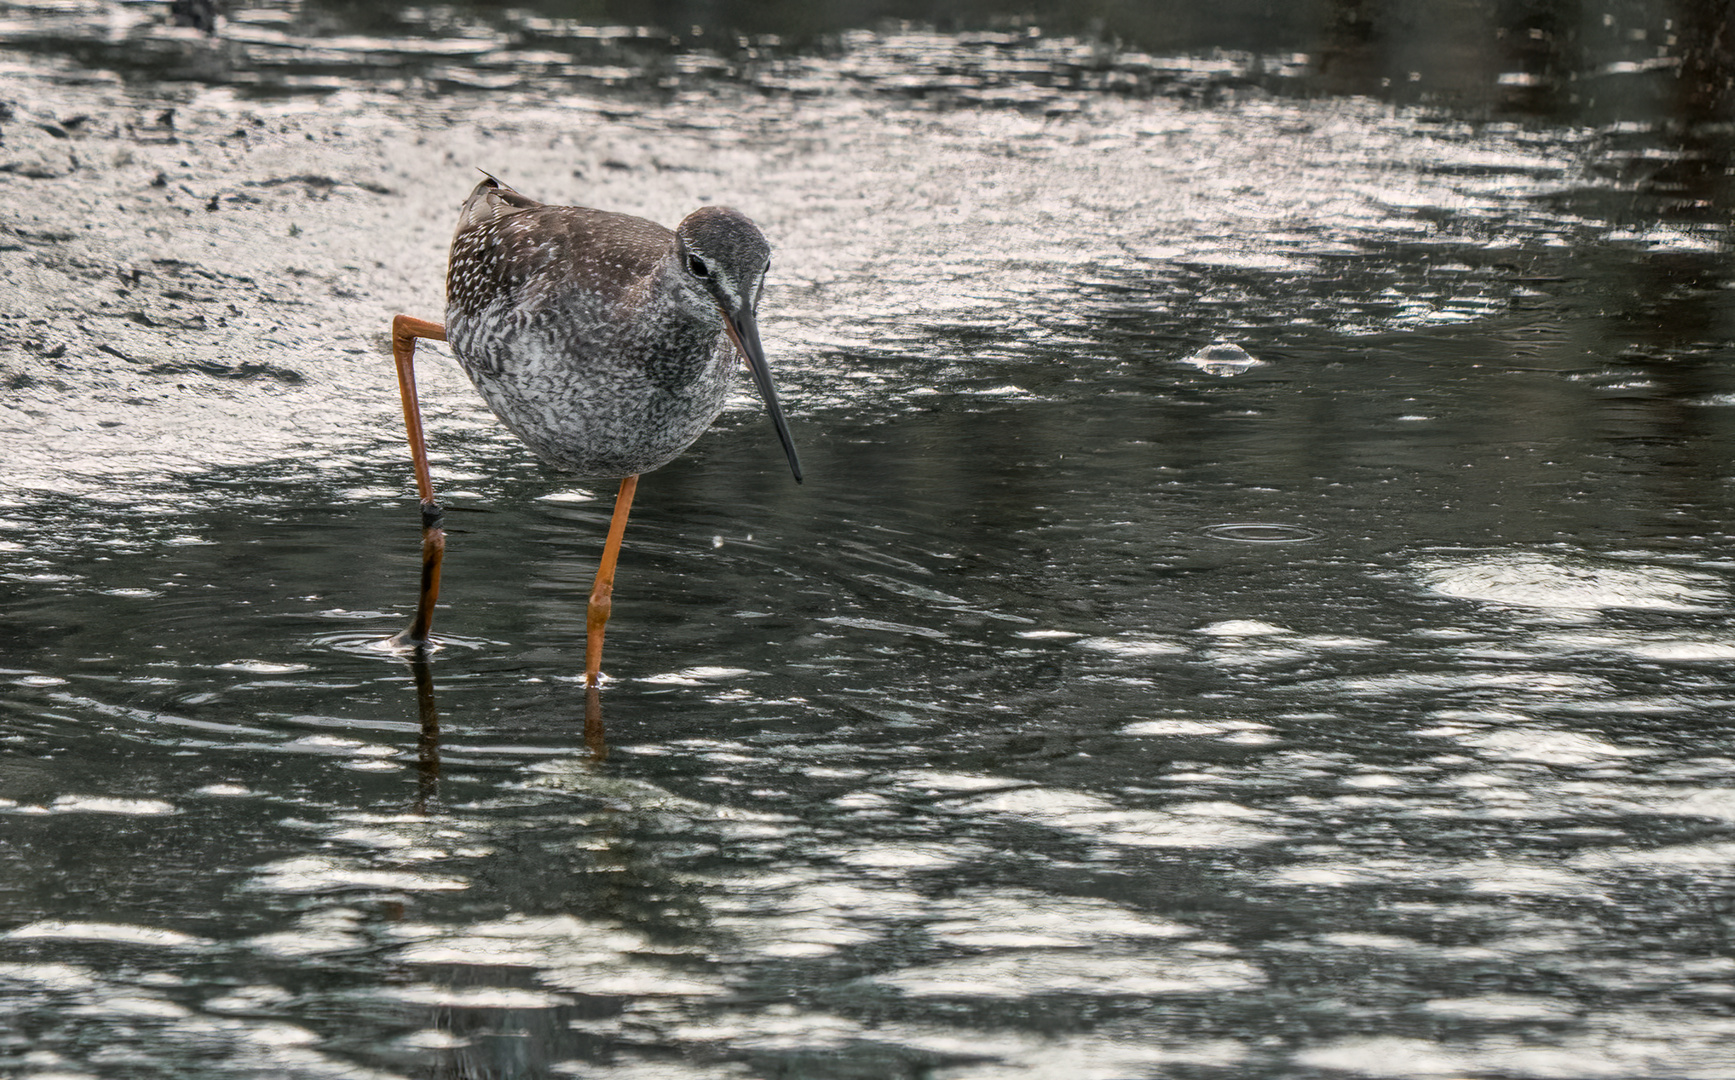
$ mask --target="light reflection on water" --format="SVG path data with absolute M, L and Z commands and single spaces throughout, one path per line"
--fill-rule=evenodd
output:
M 1730 756 L 1718 750 L 1725 685 L 1701 653 L 1636 660 L 1621 652 L 1666 640 L 1723 643 L 1724 594 L 1671 554 L 1603 560 L 1513 547 L 1356 559 L 1302 545 L 1182 544 L 1179 529 L 1051 550 L 1039 535 L 1004 537 L 992 568 L 963 568 L 930 504 L 849 463 L 864 429 L 836 419 L 813 496 L 729 515 L 757 538 L 745 553 L 710 546 L 716 508 L 689 521 L 689 496 L 648 500 L 611 648 L 606 759 L 581 742 L 576 609 L 594 543 L 534 475 L 508 485 L 481 534 L 455 541 L 453 623 L 478 635 L 432 664 L 438 741 L 421 738 L 414 684 L 403 663 L 334 648 L 331 626 L 393 628 L 414 551 L 371 553 L 403 508 L 346 504 L 272 529 L 201 507 L 178 525 L 211 545 L 161 545 L 120 566 L 59 557 L 78 569 L 53 604 L 8 603 L 21 620 L 147 603 L 160 619 L 141 669 L 120 658 L 137 622 L 112 614 L 31 642 L 36 674 L 11 675 L 7 821 L 15 855 L 87 850 L 88 865 L 13 863 L 11 881 L 52 881 L 62 900 L 12 898 L 5 977 L 45 1074 L 56 1056 L 102 1075 L 168 1075 L 208 1056 L 230 1074 L 353 1075 L 358 1060 L 392 1075 L 757 1075 L 795 1066 L 824 1075 L 937 1067 L 954 1076 L 1326 1072 L 1570 1075 L 1615 1063 L 1638 1074 L 1714 1076 L 1730 1064 L 1715 1022 L 1730 964 L 1693 936 L 1728 865 Z M 750 428 L 721 434 L 703 462 L 671 467 L 672 488 L 755 466 L 762 441 Z M 211 598 L 182 605 L 111 595 L 111 582 L 178 578 Z M 904 422 L 901 438 L 947 445 L 979 431 L 967 412 Z M 874 543 L 839 542 L 827 504 L 876 506 Z M 75 1032 L 108 1030 L 118 1066 L 78 1049 Z M 210 568 L 207 553 L 250 547 L 246 573 Z M 335 578 L 323 551 L 334 547 L 369 560 Z M 1311 1035 L 1272 1044 L 1287 1015 L 1309 1017 Z M 305 590 L 309 578 L 355 605 L 359 620 Z M 1438 588 L 1456 572 L 1485 589 L 1469 599 Z M 1002 405 L 1004 419 L 1080 405 Z M 508 451 L 484 445 L 470 465 L 485 473 Z M 1309 516 L 1341 550 L 1343 521 Z M 300 577 L 269 605 L 255 589 Z
M 1721 1077 L 1735 1071 L 1725 933 L 1735 817 L 1726 564 L 1730 293 L 1718 226 L 1617 220 L 1593 132 L 1450 123 L 1354 101 L 1249 101 L 1217 108 L 1092 96 L 1074 111 L 928 104 L 841 88 L 842 73 L 934 75 L 888 51 L 979 48 L 939 35 L 814 61 L 791 96 L 628 103 L 530 95 L 504 120 L 470 98 L 403 103 L 353 84 L 316 114 L 203 89 L 181 96 L 173 148 L 134 138 L 150 92 L 33 82 L 27 117 L 93 115 L 79 141 L 12 124 L 7 150 L 51 166 L 66 142 L 82 154 L 76 176 L 25 178 L 56 196 L 13 232 L 37 282 L 13 365 L 0 591 L 0 1064 L 20 1076 L 1598 1076 Z M 429 366 L 437 475 L 453 506 L 442 649 L 421 668 L 379 647 L 412 599 L 416 527 L 386 368 L 366 338 L 392 309 L 429 310 L 453 199 L 470 159 L 507 159 L 522 187 L 671 215 L 706 194 L 749 205 L 779 246 L 766 326 L 811 479 L 794 489 L 750 408 L 644 484 L 621 567 L 601 730 L 587 723 L 578 642 L 608 501 L 536 469 L 445 367 Z M 104 200 L 176 228 L 148 237 L 89 209 Z M 1188 360 L 1226 345 L 1260 361 L 1229 374 Z M 161 166 L 198 201 L 150 187 Z

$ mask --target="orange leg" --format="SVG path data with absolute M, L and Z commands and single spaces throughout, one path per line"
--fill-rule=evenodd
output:
M 601 561 L 587 608 L 586 681 L 587 688 L 594 688 L 598 685 L 604 630 L 611 612 L 614 571 L 638 479 L 635 474 L 622 480 L 610 524 Z
M 435 500 L 417 394 L 413 365 L 416 338 L 446 341 L 444 326 L 398 314 L 392 324 L 393 355 L 399 383 L 406 429 L 419 493 L 423 527 L 423 570 L 416 614 L 410 626 L 391 639 L 394 645 L 421 647 L 427 643 L 437 597 L 445 542 L 442 527 L 442 509 Z

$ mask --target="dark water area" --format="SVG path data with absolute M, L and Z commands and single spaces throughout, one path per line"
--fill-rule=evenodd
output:
M 1735 326 L 1727 24 L 1712 5 L 1296 6 L 989 7 L 227 5 L 208 34 L 153 3 L 0 3 L 0 1075 L 15 1077 L 1177 1078 L 1718 1078 L 1735 1075 L 1735 557 Z M 424 346 L 422 392 L 450 534 L 436 652 L 422 664 L 382 646 L 414 606 L 418 518 L 384 332 L 396 312 L 437 319 L 453 214 L 481 166 L 537 197 L 674 219 L 708 201 L 747 211 L 775 248 L 760 321 L 808 479 L 797 487 L 746 381 L 715 430 L 641 485 L 616 584 L 599 717 L 586 721 L 583 611 L 613 491 L 543 469 L 492 418 L 440 346 Z

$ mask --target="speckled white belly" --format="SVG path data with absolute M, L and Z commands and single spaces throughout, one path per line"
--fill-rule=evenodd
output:
M 484 317 L 473 322 L 449 310 L 447 332 L 454 354 L 495 414 L 544 461 L 557 468 L 597 479 L 620 478 L 661 468 L 697 440 L 722 411 L 737 362 L 735 350 L 724 336 L 718 335 L 703 366 L 690 381 L 674 388 L 654 384 L 642 363 L 608 358 L 614 350 L 595 347 L 588 356 L 572 347 L 570 333 L 556 335 L 545 328 L 516 326 L 491 335 L 478 335 L 475 325 L 500 325 Z

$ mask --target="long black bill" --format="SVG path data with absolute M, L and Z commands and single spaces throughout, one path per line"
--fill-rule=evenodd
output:
M 744 306 L 742 310 L 734 312 L 724 311 L 726 330 L 745 359 L 787 456 L 795 480 L 801 483 L 802 473 L 798 456 L 777 397 L 771 374 L 762 348 L 754 314 L 751 309 Z

